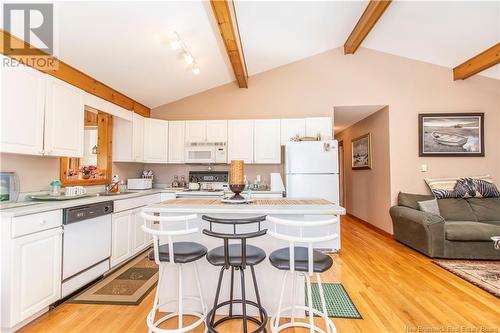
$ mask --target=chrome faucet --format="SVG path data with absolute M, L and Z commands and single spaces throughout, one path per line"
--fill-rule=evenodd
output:
M 113 190 L 119 186 L 119 182 L 114 182 L 116 183 L 113 183 L 105 185 L 105 192 L 107 193 L 112 192 L 116 192 Z M 115 191 L 118 192 L 119 192 L 119 188 Z

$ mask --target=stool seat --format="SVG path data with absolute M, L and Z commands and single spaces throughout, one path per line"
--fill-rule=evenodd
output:
M 187 263 L 195 261 L 201 258 L 207 254 L 207 248 L 199 243 L 193 242 L 173 242 L 174 256 L 174 263 Z M 167 243 L 163 245 L 159 246 L 159 262 L 169 262 L 169 247 Z M 154 251 L 149 252 L 149 259 L 154 261 Z
M 283 248 L 274 251 L 270 254 L 269 259 L 272 265 L 276 268 L 282 270 L 290 270 L 290 253 L 289 248 Z M 313 271 L 317 273 L 321 273 L 329 269 L 333 265 L 333 261 L 331 257 L 317 250 L 313 250 Z M 308 264 L 309 263 L 308 256 L 308 248 L 304 247 L 294 247 L 294 253 L 295 271 L 306 272 L 309 270 Z
M 246 245 L 246 264 L 252 266 L 257 264 L 263 261 L 266 257 L 265 252 L 261 249 L 257 247 L 250 245 Z M 225 263 L 224 250 L 224 246 L 214 248 L 207 253 L 207 259 L 212 265 L 217 266 L 223 266 Z M 241 249 L 242 248 L 240 244 L 230 244 L 229 247 L 229 264 L 232 266 L 242 266 Z

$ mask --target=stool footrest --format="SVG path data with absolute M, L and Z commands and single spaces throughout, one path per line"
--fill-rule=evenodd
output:
M 244 304 L 249 305 L 255 307 L 263 317 L 262 323 L 261 320 L 251 316 L 246 316 L 247 321 L 248 320 L 260 326 L 256 330 L 251 333 L 256 333 L 261 332 L 266 329 L 268 318 L 267 312 L 264 308 L 259 306 L 256 302 L 245 300 L 245 302 L 241 299 L 234 299 L 231 301 L 225 301 L 220 303 L 207 314 L 206 319 L 207 331 L 213 333 L 218 333 L 215 329 L 218 325 L 226 321 L 238 319 L 244 319 L 243 315 L 236 315 L 226 316 L 218 320 L 211 324 L 210 319 L 215 311 L 220 308 L 226 306 L 233 304 Z

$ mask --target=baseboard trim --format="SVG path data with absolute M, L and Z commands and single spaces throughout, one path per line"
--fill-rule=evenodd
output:
M 350 213 L 346 213 L 346 215 L 360 223 L 385 237 L 392 239 L 394 239 L 392 234 L 391 234 L 384 230 L 356 216 Z

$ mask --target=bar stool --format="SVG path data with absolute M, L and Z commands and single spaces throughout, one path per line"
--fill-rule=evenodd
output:
M 328 241 L 338 238 L 336 233 L 328 235 L 316 237 L 303 237 L 304 229 L 322 227 L 338 223 L 338 217 L 323 220 L 311 221 L 297 221 L 284 219 L 268 216 L 266 220 L 274 224 L 273 230 L 268 230 L 268 234 L 272 237 L 289 242 L 289 247 L 276 250 L 271 253 L 269 257 L 270 262 L 275 268 L 285 271 L 283 278 L 278 308 L 276 314 L 272 316 L 270 324 L 272 332 L 276 333 L 291 327 L 302 327 L 309 328 L 311 333 L 316 332 L 325 333 L 325 331 L 314 325 L 314 314 L 322 317 L 325 321 L 326 328 L 328 333 L 336 333 L 336 328 L 332 321 L 328 316 L 322 283 L 321 282 L 320 274 L 326 271 L 333 265 L 333 261 L 331 257 L 313 249 L 313 243 Z M 294 304 L 296 297 L 296 280 L 298 276 L 304 276 L 306 281 L 307 288 L 308 306 L 304 306 Z M 311 280 L 310 277 L 316 275 L 322 308 L 322 312 L 313 308 Z M 282 309 L 283 298 L 286 285 L 286 280 L 288 275 L 292 276 L 292 285 L 293 301 L 291 306 Z M 295 309 L 308 311 L 309 319 L 309 323 L 295 321 Z M 291 321 L 281 325 L 279 324 L 281 313 L 291 310 Z M 281 225 L 288 232 L 279 232 L 277 225 Z M 296 243 L 305 243 L 308 247 L 295 246 Z
M 222 266 L 220 272 L 213 308 L 208 313 L 206 319 L 206 324 L 208 332 L 213 333 L 217 333 L 215 328 L 220 324 L 228 320 L 239 319 L 243 319 L 243 332 L 248 333 L 247 321 L 251 321 L 259 326 L 253 333 L 262 332 L 267 332 L 266 327 L 268 318 L 266 310 L 261 305 L 254 267 L 265 259 L 266 255 L 262 249 L 251 245 L 247 245 L 247 239 L 258 237 L 265 235 L 267 230 L 265 229 L 261 230 L 261 222 L 265 220 L 266 216 L 240 219 L 225 219 L 212 217 L 203 215 L 202 219 L 210 223 L 209 230 L 204 229 L 203 233 L 209 236 L 223 239 L 223 246 L 218 247 L 211 250 L 207 253 L 207 259 L 213 266 Z M 231 277 L 230 300 L 219 303 L 219 298 L 224 272 L 231 269 Z M 256 302 L 247 300 L 245 292 L 245 270 L 248 265 L 250 267 L 256 298 Z M 235 269 L 240 271 L 241 291 L 241 299 L 233 299 L 234 275 Z M 237 233 L 237 225 L 259 224 L 256 232 Z M 229 315 L 215 321 L 215 317 L 217 309 L 229 305 Z M 213 231 L 213 224 L 218 224 L 232 227 L 232 233 L 223 233 Z M 255 318 L 247 315 L 247 305 L 255 307 L 259 312 L 260 319 Z M 233 304 L 242 304 L 242 315 L 233 314 Z M 229 244 L 229 240 L 239 241 L 239 244 Z
M 149 259 L 155 261 L 159 267 L 159 277 L 152 309 L 147 316 L 146 322 L 150 332 L 172 333 L 188 332 L 203 323 L 206 317 L 207 307 L 204 302 L 201 287 L 196 261 L 205 256 L 207 252 L 207 248 L 200 244 L 193 242 L 173 242 L 174 238 L 191 234 L 198 232 L 199 228 L 189 228 L 189 221 L 197 218 L 196 214 L 180 216 L 157 216 L 151 215 L 145 212 L 141 212 L 141 216 L 144 220 L 144 224 L 142 230 L 153 237 L 153 250 L 149 254 Z M 178 298 L 159 303 L 159 295 L 162 284 L 172 284 L 168 281 L 164 270 L 167 265 L 173 265 L 177 266 L 178 272 Z M 195 277 L 199 296 L 184 296 L 182 290 L 182 280 L 183 265 L 193 263 Z M 155 321 L 156 312 L 159 308 L 173 302 L 178 302 L 178 311 L 166 315 Z M 183 302 L 187 300 L 199 302 L 201 306 L 202 312 L 183 312 Z M 159 325 L 169 319 L 178 316 L 178 329 L 160 329 Z M 168 222 L 173 227 L 176 222 L 185 222 L 185 229 L 166 230 L 165 225 L 167 224 L 161 222 Z M 200 318 L 193 323 L 183 328 L 183 315 L 190 315 Z M 154 221 L 160 221 L 160 230 L 158 230 L 148 227 Z M 160 237 L 166 237 L 168 242 L 160 245 Z

